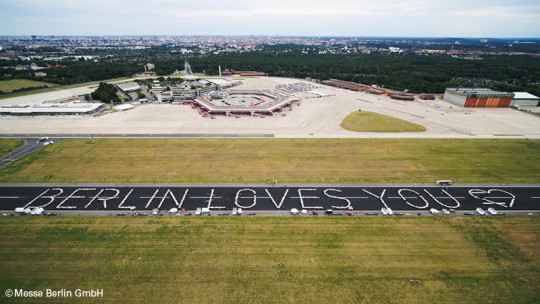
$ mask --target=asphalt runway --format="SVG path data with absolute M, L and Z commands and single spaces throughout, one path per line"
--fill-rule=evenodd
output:
M 19 207 L 42 207 L 46 210 L 81 211 L 146 211 L 155 209 L 166 210 L 173 208 L 191 210 L 206 207 L 213 211 L 230 210 L 235 207 L 256 211 L 286 211 L 294 208 L 312 210 L 348 210 L 375 211 L 387 206 L 396 211 L 415 211 L 444 208 L 465 211 L 474 210 L 478 207 L 485 209 L 492 207 L 499 211 L 540 210 L 540 186 L 470 186 L 466 187 L 456 186 L 447 187 L 433 186 L 349 186 L 345 187 L 331 186 L 326 187 L 316 186 L 275 187 L 267 186 L 247 187 L 238 186 L 224 187 L 124 186 L 89 186 L 80 185 L 67 187 L 61 186 L 0 186 L 0 210 L 12 211 Z

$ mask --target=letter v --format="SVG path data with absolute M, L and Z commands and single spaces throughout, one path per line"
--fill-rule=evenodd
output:
M 266 192 L 278 210 L 279 209 L 280 209 L 285 199 L 286 198 L 289 191 L 289 189 L 286 189 L 285 193 L 283 195 L 279 204 L 277 203 L 276 202 L 274 198 L 266 188 L 265 190 Z

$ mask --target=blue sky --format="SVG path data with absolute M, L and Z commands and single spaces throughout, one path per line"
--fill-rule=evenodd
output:
M 322 36 L 390 36 L 445 37 L 540 37 L 540 0 L 383 0 L 378 1 L 356 0 L 269 0 L 265 1 L 247 0 L 86 0 L 0 0 L 0 35 L 191 35 L 299 35 Z

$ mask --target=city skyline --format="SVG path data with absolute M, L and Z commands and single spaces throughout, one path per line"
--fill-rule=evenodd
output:
M 190 0 L 178 2 L 173 0 L 156 0 L 151 2 L 140 0 L 99 0 L 87 1 L 65 0 L 50 1 L 36 0 L 4 0 L 0 5 L 0 35 L 225 35 L 338 36 L 391 37 L 488 37 L 492 38 L 515 37 L 540 37 L 540 2 L 527 0 L 513 1 L 502 0 L 469 2 L 463 0 L 430 2 L 425 0 L 411 0 L 407 1 L 387 0 L 378 2 L 341 0 L 331 2 L 302 0 L 291 2 L 276 0 L 269 3 L 261 3 L 247 0 L 231 2 L 215 0 L 200 1 Z

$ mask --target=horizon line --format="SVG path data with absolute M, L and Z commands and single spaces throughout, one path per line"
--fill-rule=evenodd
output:
M 0 34 L 0 37 L 19 37 L 23 36 L 54 37 L 116 37 L 120 36 L 133 37 L 150 37 L 154 36 L 163 37 L 270 37 L 295 38 L 299 37 L 316 38 L 418 38 L 427 39 L 431 38 L 442 39 L 521 39 L 540 39 L 540 35 L 536 37 L 532 36 L 507 36 L 503 37 L 489 36 L 411 36 L 407 35 L 403 36 L 395 35 L 317 35 L 305 35 L 301 34 L 295 35 L 265 34 Z

